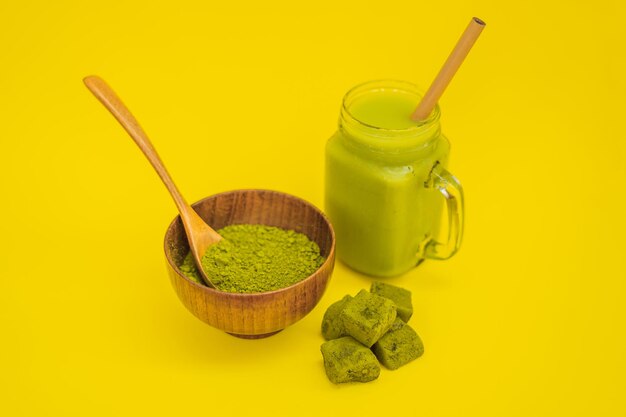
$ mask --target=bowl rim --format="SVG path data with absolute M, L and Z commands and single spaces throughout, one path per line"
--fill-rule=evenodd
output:
M 334 229 L 331 222 L 324 212 L 312 203 L 302 198 L 286 192 L 268 189 L 246 188 L 244 189 L 235 189 L 221 192 L 207 196 L 191 204 L 192 208 L 200 204 L 209 199 L 224 195 L 233 194 L 241 192 L 263 192 L 284 195 L 299 200 L 310 207 L 320 215 L 328 227 L 331 238 L 331 246 L 328 254 L 323 264 L 318 267 L 314 272 L 305 278 L 289 286 L 270 291 L 250 293 L 241 293 L 224 291 L 218 290 L 196 282 L 190 279 L 181 272 L 168 254 L 167 240 L 167 236 L 174 224 L 180 218 L 180 214 L 176 215 L 166 228 L 163 244 L 164 254 L 168 264 L 175 273 L 185 281 L 201 290 L 223 296 L 239 298 L 248 298 L 263 297 L 289 291 L 314 279 L 322 269 L 332 267 L 329 263 L 334 263 L 336 242 Z

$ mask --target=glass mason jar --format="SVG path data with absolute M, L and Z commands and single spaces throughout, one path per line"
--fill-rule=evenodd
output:
M 450 148 L 449 141 L 442 135 L 439 121 L 440 111 L 437 106 L 426 121 L 416 122 L 410 121 L 410 115 L 421 99 L 421 93 L 415 85 L 401 81 L 383 80 L 364 83 L 350 90 L 344 97 L 341 109 L 338 130 L 329 140 L 326 147 L 325 200 L 326 211 L 335 229 L 337 240 L 337 255 L 345 264 L 358 271 L 374 276 L 387 277 L 402 274 L 426 259 L 446 259 L 455 254 L 461 243 L 463 228 L 463 190 L 457 179 L 446 170 Z M 447 221 L 442 218 L 447 206 Z

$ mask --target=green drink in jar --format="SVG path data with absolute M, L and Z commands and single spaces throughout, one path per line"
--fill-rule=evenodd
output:
M 463 228 L 463 192 L 459 181 L 446 170 L 450 148 L 449 141 L 441 133 L 439 107 L 435 108 L 426 119 L 418 122 L 411 120 L 411 115 L 423 96 L 417 87 L 407 82 L 385 80 L 364 83 L 350 90 L 343 99 L 338 130 L 329 140 L 326 147 L 325 201 L 326 211 L 334 226 L 337 238 L 337 254 L 342 261 L 353 269 L 373 276 L 388 277 L 404 273 L 425 259 L 447 259 L 455 254 L 461 243 Z

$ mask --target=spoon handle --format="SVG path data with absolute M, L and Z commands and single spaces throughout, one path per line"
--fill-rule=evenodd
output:
M 87 87 L 96 97 L 110 112 L 128 133 L 147 158 L 171 194 L 180 212 L 187 209 L 188 205 L 176 186 L 148 137 L 130 111 L 107 83 L 97 76 L 87 76 L 83 81 Z
M 95 96 L 111 113 L 128 133 L 150 162 L 167 188 L 174 200 L 179 212 L 190 242 L 190 248 L 201 276 L 209 287 L 214 287 L 205 273 L 201 266 L 201 259 L 208 246 L 219 241 L 223 238 L 205 222 L 186 201 L 181 194 L 173 181 L 148 137 L 130 111 L 106 82 L 97 76 L 87 76 L 83 81 L 87 87 Z

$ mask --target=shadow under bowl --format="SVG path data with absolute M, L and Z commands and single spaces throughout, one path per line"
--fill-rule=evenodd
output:
M 179 268 L 189 249 L 187 238 L 180 217 L 176 217 L 169 226 L 165 236 L 164 247 L 170 281 L 181 302 L 195 316 L 207 324 L 236 336 L 246 338 L 260 338 L 272 335 L 301 319 L 317 305 L 327 286 L 333 270 L 335 258 L 335 236 L 332 226 L 326 216 L 317 208 L 304 200 L 288 194 L 269 190 L 234 190 L 205 198 L 192 205 L 203 220 L 216 230 L 232 224 L 260 224 L 303 233 L 319 245 L 321 254 L 327 259 L 312 275 L 291 286 L 272 291 L 257 293 L 235 293 L 219 291 L 192 281 L 182 274 Z

